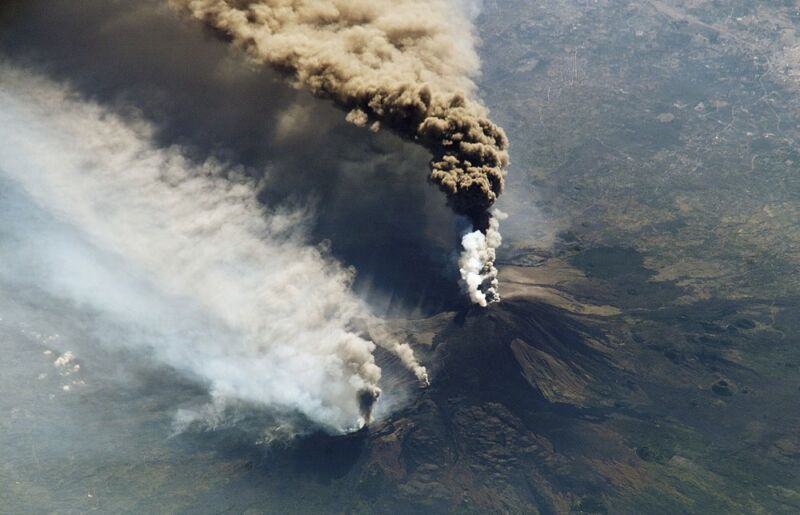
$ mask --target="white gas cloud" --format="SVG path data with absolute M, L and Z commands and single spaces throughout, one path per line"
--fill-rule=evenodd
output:
M 4 277 L 71 300 L 128 327 L 117 343 L 148 351 L 167 364 L 207 383 L 215 399 L 231 399 L 298 412 L 333 430 L 350 430 L 367 421 L 378 395 L 381 372 L 374 359 L 375 344 L 349 329 L 354 318 L 367 316 L 365 307 L 350 291 L 353 272 L 305 241 L 304 227 L 309 213 L 294 211 L 268 211 L 256 200 L 257 186 L 234 167 L 212 162 L 197 165 L 186 159 L 179 148 L 158 149 L 152 141 L 153 128 L 146 123 L 121 118 L 101 106 L 77 98 L 68 89 L 0 63 L 0 178 L 19 188 L 37 204 L 48 220 L 8 222 L 18 233 L 13 252 L 8 246 L 0 252 Z M 420 379 L 426 376 L 407 346 L 391 341 L 386 348 L 400 353 L 402 360 Z
M 462 237 L 462 251 L 459 261 L 459 267 L 463 286 L 473 303 L 485 307 L 490 303 L 500 300 L 499 291 L 498 271 L 495 265 L 496 253 L 502 242 L 502 237 L 499 229 L 500 221 L 508 217 L 505 213 L 495 208 L 492 212 L 486 232 L 477 231 L 469 232 Z

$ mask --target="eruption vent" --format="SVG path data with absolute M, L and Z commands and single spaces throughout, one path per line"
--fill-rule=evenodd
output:
M 174 5 L 227 35 L 237 45 L 245 49 L 253 59 L 290 74 L 296 87 L 308 89 L 317 96 L 330 99 L 348 111 L 347 121 L 376 130 L 386 127 L 428 149 L 432 154 L 430 178 L 447 196 L 448 203 L 455 212 L 469 218 L 474 228 L 487 240 L 500 241 L 488 233 L 497 231 L 497 220 L 493 222 L 490 210 L 504 186 L 505 169 L 509 163 L 507 138 L 503 130 L 489 119 L 487 109 L 472 98 L 476 87 L 470 78 L 478 72 L 479 60 L 474 49 L 471 23 L 450 0 L 170 0 Z M 480 259 L 481 281 L 468 274 L 464 282 L 473 300 L 481 304 L 497 299 L 494 252 L 476 252 L 465 246 L 463 259 Z M 473 245 L 476 236 L 465 240 L 465 245 Z

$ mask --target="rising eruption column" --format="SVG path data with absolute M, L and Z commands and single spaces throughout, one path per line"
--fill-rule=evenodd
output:
M 171 4 L 225 35 L 259 64 L 266 64 L 286 74 L 296 87 L 306 89 L 319 97 L 329 99 L 347 111 L 347 121 L 377 131 L 384 127 L 426 148 L 432 155 L 429 178 L 447 197 L 449 207 L 470 220 L 474 231 L 464 236 L 460 265 L 462 281 L 472 301 L 483 306 L 498 299 L 495 250 L 500 243 L 499 215 L 491 209 L 504 187 L 505 170 L 509 164 L 508 139 L 504 131 L 490 120 L 487 109 L 474 98 L 476 88 L 472 79 L 479 71 L 472 24 L 456 0 L 171 0 Z

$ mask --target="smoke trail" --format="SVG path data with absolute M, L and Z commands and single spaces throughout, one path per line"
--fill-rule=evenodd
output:
M 469 218 L 475 230 L 487 236 L 489 230 L 498 231 L 489 211 L 503 189 L 505 170 L 508 164 L 508 140 L 504 131 L 489 120 L 487 109 L 471 98 L 476 87 L 470 78 L 478 72 L 479 60 L 475 52 L 470 21 L 448 0 L 171 0 L 172 4 L 227 35 L 254 59 L 290 74 L 298 87 L 306 88 L 318 96 L 330 99 L 348 111 L 347 121 L 376 130 L 384 126 L 425 147 L 432 153 L 430 180 L 447 195 L 448 203 L 454 211 Z M 497 300 L 496 291 L 489 291 L 490 280 L 467 284 L 473 300 Z M 481 268 L 494 269 L 493 261 L 483 261 Z M 491 259 L 493 252 L 485 252 L 480 257 Z
M 152 143 L 152 128 L 143 122 L 128 122 L 96 105 L 76 100 L 68 91 L 0 64 L 0 173 L 17 182 L 41 206 L 89 242 L 82 246 L 95 248 L 121 262 L 109 271 L 103 260 L 82 258 L 77 266 L 74 254 L 54 236 L 41 235 L 23 259 L 41 262 L 46 272 L 35 278 L 23 270 L 17 274 L 43 288 L 139 328 L 142 337 L 131 345 L 149 346 L 157 358 L 208 383 L 215 398 L 228 398 L 299 411 L 317 422 L 337 430 L 346 430 L 369 420 L 373 406 L 381 392 L 378 383 L 382 374 L 373 357 L 374 344 L 349 330 L 354 318 L 367 316 L 364 306 L 349 293 L 353 272 L 330 259 L 319 249 L 305 245 L 302 230 L 306 214 L 299 212 L 266 212 L 256 199 L 256 186 L 233 169 L 214 162 L 194 167 L 175 149 L 156 149 Z
M 385 327 L 383 322 L 375 318 L 370 318 L 367 322 L 368 332 L 371 338 L 383 348 L 396 355 L 400 360 L 402 364 L 414 374 L 422 386 L 429 386 L 430 382 L 427 369 L 419 364 L 414 354 L 413 350 L 407 343 L 403 343 L 397 340 Z

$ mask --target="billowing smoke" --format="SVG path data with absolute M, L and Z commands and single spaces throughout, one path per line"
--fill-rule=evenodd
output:
M 174 5 L 223 33 L 258 62 L 267 64 L 290 75 L 295 85 L 334 102 L 348 111 L 347 121 L 376 130 L 386 127 L 428 149 L 432 153 L 430 180 L 445 193 L 452 210 L 471 219 L 474 229 L 486 237 L 488 252 L 475 252 L 473 248 L 465 248 L 466 259 L 481 258 L 479 280 L 469 271 L 467 284 L 472 299 L 481 304 L 497 299 L 492 245 L 498 238 L 487 233 L 498 231 L 496 220 L 492 221 L 490 210 L 503 189 L 505 169 L 508 164 L 508 140 L 504 132 L 489 119 L 486 108 L 473 99 L 475 86 L 471 79 L 478 71 L 479 61 L 474 49 L 472 29 L 468 17 L 449 0 L 170 0 Z M 474 247 L 479 236 L 465 238 L 465 243 Z
M 3 255 L 3 274 L 89 308 L 126 326 L 125 345 L 149 349 L 158 359 L 208 384 L 213 398 L 238 400 L 300 413 L 329 428 L 343 431 L 367 422 L 380 392 L 381 371 L 372 356 L 376 345 L 352 330 L 353 320 L 370 317 L 365 308 L 350 292 L 353 271 L 339 265 L 320 248 L 307 245 L 303 229 L 309 214 L 301 211 L 267 211 L 257 200 L 257 185 L 235 168 L 216 162 L 194 165 L 177 148 L 159 149 L 152 142 L 152 127 L 144 122 L 127 120 L 45 80 L 0 64 L 0 179 L 12 182 L 56 220 L 47 231 L 38 226 L 19 230 L 29 242 L 18 246 L 19 260 Z M 408 347 L 392 341 L 386 344 L 421 380 L 425 374 Z
M 489 227 L 486 232 L 476 231 L 464 235 L 462 239 L 463 252 L 459 261 L 459 266 L 462 282 L 472 302 L 484 307 L 491 303 L 499 300 L 498 285 L 498 271 L 494 264 L 496 257 L 496 250 L 502 244 L 502 239 L 499 229 L 499 221 L 503 219 L 508 215 L 495 208 L 489 221 Z

